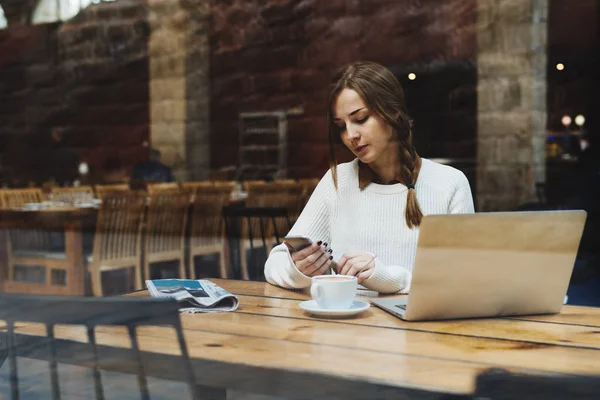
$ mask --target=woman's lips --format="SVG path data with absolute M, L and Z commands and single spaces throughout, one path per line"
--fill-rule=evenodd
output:
M 359 153 L 363 152 L 366 148 L 369 145 L 362 145 L 364 146 L 360 146 L 356 148 L 356 152 Z

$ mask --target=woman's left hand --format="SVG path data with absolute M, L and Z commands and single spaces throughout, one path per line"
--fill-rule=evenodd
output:
M 336 269 L 339 274 L 344 275 L 357 276 L 358 280 L 358 284 L 372 276 L 375 266 L 375 254 L 364 252 L 356 252 L 354 253 L 348 253 L 343 255 L 337 263 Z

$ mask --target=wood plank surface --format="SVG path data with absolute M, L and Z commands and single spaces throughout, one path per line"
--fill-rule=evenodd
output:
M 419 331 L 448 334 L 460 336 L 477 338 L 481 337 L 544 344 L 549 344 L 565 346 L 576 346 L 600 349 L 600 332 L 598 328 L 581 325 L 553 324 L 524 320 L 515 320 L 499 318 L 441 321 L 419 322 L 406 322 L 392 315 L 372 306 L 371 308 L 354 318 L 332 320 L 320 319 L 332 323 L 348 325 L 358 325 L 399 330 Z M 239 295 L 240 303 L 239 313 L 245 313 L 275 316 L 285 318 L 296 318 L 311 321 L 318 320 L 299 308 L 297 300 L 267 298 Z M 184 321 L 188 320 L 184 314 Z
M 185 329 L 185 335 L 191 357 L 195 359 L 204 359 L 232 364 L 271 368 L 299 372 L 316 372 L 327 376 L 348 378 L 378 384 L 388 384 L 404 388 L 459 393 L 470 393 L 474 388 L 474 377 L 490 365 L 486 364 L 451 360 L 438 357 L 405 354 L 392 351 L 376 351 L 340 345 L 316 342 L 305 342 L 284 338 L 277 335 L 286 335 L 277 326 L 270 326 L 271 338 L 259 337 L 251 335 L 229 334 Z M 160 354 L 179 355 L 179 348 L 175 340 L 175 335 L 167 328 L 151 327 L 140 329 L 139 342 L 141 350 Z M 102 327 L 97 330 L 97 339 L 99 344 L 119 348 L 131 349 L 131 344 L 124 329 L 112 327 Z M 80 326 L 56 329 L 56 337 L 82 343 L 87 343 L 86 330 Z M 40 325 L 24 324 L 17 327 L 17 333 L 39 336 L 44 336 L 44 328 Z M 536 373 L 541 371 L 528 371 L 522 368 L 508 368 L 514 371 Z M 202 318 L 207 317 L 211 319 L 216 316 L 233 314 L 203 314 Z M 439 375 L 435 382 L 430 379 L 432 369 Z M 215 325 L 213 321 L 204 321 L 210 326 Z
M 314 318 L 300 309 L 298 303 L 310 297 L 306 291 L 285 290 L 265 283 L 213 279 L 215 283 L 238 295 L 241 305 L 235 313 L 181 314 L 186 341 L 200 381 L 207 380 L 205 363 L 218 363 L 220 371 L 213 377 L 228 387 L 246 388 L 257 383 L 242 382 L 229 375 L 238 368 L 249 368 L 250 379 L 255 373 L 267 382 L 272 371 L 279 371 L 299 385 L 303 378 L 292 378 L 312 374 L 345 382 L 361 382 L 365 385 L 383 385 L 427 392 L 472 393 L 477 374 L 488 368 L 498 367 L 517 372 L 558 375 L 600 375 L 600 310 L 594 308 L 565 306 L 561 315 L 426 322 L 405 322 L 375 307 L 353 318 L 345 319 L 326 319 Z M 178 355 L 179 349 L 172 330 L 159 327 L 145 327 L 139 330 L 139 343 L 142 350 L 159 355 Z M 125 330 L 112 327 L 97 328 L 97 339 L 100 344 L 129 350 L 131 344 Z M 88 342 L 84 327 L 58 327 L 55 337 L 82 343 Z M 46 335 L 44 326 L 19 323 L 17 333 L 38 336 Z M 132 296 L 149 296 L 145 290 Z
M 292 290 L 279 288 L 272 285 L 261 282 L 253 282 L 222 279 L 212 279 L 210 280 L 223 287 L 235 294 L 254 296 L 304 300 L 310 299 L 309 291 L 305 289 L 301 290 Z M 505 319 L 512 319 L 533 321 L 573 325 L 571 324 L 594 326 L 600 327 L 600 308 L 594 307 L 575 306 L 565 305 L 559 314 L 549 315 L 506 317 Z M 372 292 L 368 291 L 359 291 L 359 295 L 362 292 L 370 296 Z M 387 295 L 385 297 L 403 296 L 401 295 Z

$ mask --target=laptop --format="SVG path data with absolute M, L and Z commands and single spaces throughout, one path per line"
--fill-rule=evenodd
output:
M 382 297 L 371 300 L 372 304 L 404 320 L 416 321 L 509 316 L 558 313 L 563 305 L 576 257 L 586 218 L 586 212 L 581 210 L 565 211 L 553 211 L 476 213 L 472 214 L 433 215 L 423 217 L 421 225 L 409 296 Z

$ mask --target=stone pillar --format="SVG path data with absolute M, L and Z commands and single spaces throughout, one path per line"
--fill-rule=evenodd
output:
M 208 17 L 210 9 L 210 0 L 148 0 L 151 31 L 149 42 L 150 88 L 150 136 L 152 146 L 161 151 L 163 162 L 172 167 L 178 180 L 195 180 L 207 178 L 209 173 L 209 84 L 208 67 L 209 63 L 208 44 Z
M 210 145 L 209 141 L 210 131 L 210 74 L 209 65 L 210 61 L 209 32 L 210 0 L 181 0 L 187 7 L 189 20 L 186 29 L 186 103 L 186 161 L 189 180 L 199 180 L 208 179 L 210 174 Z
M 477 179 L 477 211 L 513 210 L 521 204 L 535 199 L 535 182 L 545 182 L 546 102 L 546 49 L 548 0 L 477 0 L 478 72 L 478 156 Z

